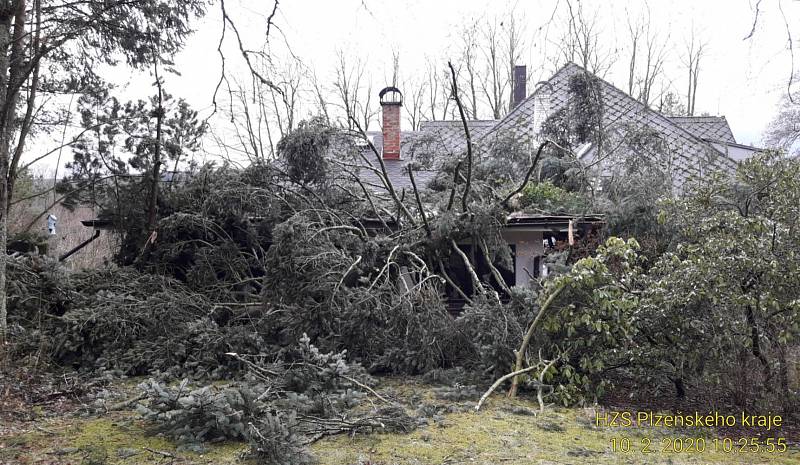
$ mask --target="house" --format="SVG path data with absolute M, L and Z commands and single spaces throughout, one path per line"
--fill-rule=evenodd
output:
M 524 66 L 515 67 L 513 89 L 513 109 L 500 120 L 466 121 L 475 145 L 491 144 L 509 137 L 519 143 L 536 147 L 540 144 L 542 126 L 549 117 L 569 107 L 572 98 L 571 83 L 576 76 L 590 77 L 597 87 L 602 110 L 599 118 L 604 134 L 621 136 L 633 130 L 643 130 L 663 148 L 663 152 L 669 159 L 664 162 L 674 189 L 679 192 L 691 181 L 717 171 L 732 172 L 738 162 L 755 154 L 759 149 L 737 143 L 725 116 L 671 117 L 653 110 L 609 83 L 592 75 L 578 65 L 569 63 L 556 72 L 549 80 L 538 83 L 531 94 L 527 94 L 526 71 Z M 381 132 L 367 133 L 380 156 L 384 169 L 395 190 L 401 192 L 412 188 L 407 166 L 418 157 L 418 153 L 435 152 L 446 157 L 462 157 L 467 147 L 462 120 L 423 122 L 419 131 L 401 131 L 402 94 L 396 87 L 383 89 L 380 95 L 383 122 Z M 528 215 L 517 213 L 509 216 L 503 235 L 514 252 L 514 270 L 507 270 L 509 284 L 526 285 L 533 279 L 547 273 L 542 260 L 547 245 L 575 234 L 586 233 L 602 223 L 602 218 L 595 216 L 574 218 L 565 216 Z M 609 149 L 587 142 L 572 148 L 577 159 L 586 166 L 593 166 L 595 176 L 601 177 L 614 169 L 613 163 L 626 155 L 620 143 L 613 146 L 619 153 L 610 154 Z M 380 167 L 373 163 L 360 171 L 362 180 L 378 191 L 385 190 Z M 423 190 L 434 176 L 435 169 L 415 170 L 416 185 Z

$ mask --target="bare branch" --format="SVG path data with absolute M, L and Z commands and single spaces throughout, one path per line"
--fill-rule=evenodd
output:
M 465 187 L 462 197 L 462 207 L 465 212 L 468 210 L 468 205 L 467 201 L 470 192 L 472 172 L 473 157 L 472 142 L 469 128 L 463 105 L 458 94 L 458 89 L 456 73 L 454 68 L 451 62 L 447 62 L 451 72 L 452 84 L 452 94 L 458 108 L 464 131 L 466 140 L 467 160 L 467 171 Z
M 416 201 L 422 221 L 428 237 L 432 237 L 432 233 L 428 223 L 424 209 L 413 174 L 412 166 L 408 164 L 407 169 L 408 173 L 413 189 Z
M 508 195 L 501 203 L 504 207 L 508 208 L 508 203 L 510 200 L 512 198 L 523 190 L 529 181 L 532 174 L 536 167 L 545 146 L 552 142 L 546 139 L 543 143 L 541 143 L 533 160 L 530 167 L 527 172 L 520 186 Z
M 537 366 L 531 366 L 526 368 L 517 370 L 513 372 L 507 374 L 495 381 L 492 385 L 481 397 L 475 408 L 476 411 L 479 411 L 481 407 L 486 400 L 492 393 L 498 387 L 510 378 L 514 378 L 518 376 L 529 372 L 534 370 L 538 368 Z
M 542 318 L 554 300 L 563 290 L 566 287 L 565 282 L 561 282 L 552 290 L 546 300 L 540 307 L 534 319 L 528 329 L 519 348 L 516 352 L 515 370 L 521 370 L 525 353 L 536 329 Z M 519 378 L 515 376 L 508 394 L 509 399 L 515 397 L 517 393 Z
M 758 22 L 760 10 L 760 5 L 762 0 L 757 0 L 756 2 L 753 23 L 750 32 L 745 36 L 743 40 L 747 40 L 751 38 L 755 32 L 756 27 Z

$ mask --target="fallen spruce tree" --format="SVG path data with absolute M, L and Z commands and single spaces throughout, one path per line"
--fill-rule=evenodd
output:
M 482 244 L 474 250 L 501 261 L 508 250 L 497 234 L 503 223 L 502 195 L 488 203 L 476 195 L 466 210 L 454 200 L 452 187 L 426 194 L 440 212 L 421 221 L 416 199 L 406 204 L 415 224 L 387 217 L 400 227 L 379 232 L 357 222 L 356 204 L 370 214 L 391 207 L 392 198 L 355 202 L 341 196 L 345 209 L 332 208 L 310 194 L 293 198 L 288 190 L 301 188 L 281 181 L 280 168 L 258 165 L 241 172 L 226 167 L 206 170 L 185 186 L 193 201 L 187 209 L 205 205 L 210 214 L 198 215 L 203 221 L 174 221 L 187 213 L 175 211 L 164 219 L 164 236 L 133 264 L 141 270 L 102 271 L 68 274 L 54 266 L 21 268 L 12 285 L 21 287 L 12 301 L 17 326 L 47 331 L 67 341 L 47 344 L 44 352 L 29 338 L 20 353 L 52 354 L 55 361 L 85 368 L 106 367 L 130 374 L 169 372 L 174 376 L 229 377 L 242 370 L 241 363 L 224 357 L 227 352 L 246 354 L 277 353 L 307 333 L 323 351 L 347 352 L 374 373 L 423 373 L 448 367 L 465 367 L 480 384 L 521 369 L 526 376 L 507 378 L 563 404 L 592 403 L 609 391 L 616 375 L 649 380 L 645 394 L 669 392 L 682 397 L 710 380 L 760 376 L 774 385 L 765 393 L 734 383 L 714 384 L 726 392 L 726 401 L 765 402 L 791 385 L 788 354 L 795 334 L 791 323 L 794 298 L 789 286 L 770 287 L 770 283 L 790 282 L 796 274 L 793 261 L 784 259 L 776 270 L 756 242 L 774 243 L 774 253 L 789 258 L 794 242 L 781 228 L 790 228 L 795 188 L 790 181 L 796 165 L 767 157 L 742 166 L 737 185 L 718 178 L 685 199 L 662 204 L 662 218 L 685 242 L 670 252 L 649 260 L 635 242 L 614 240 L 545 285 L 543 291 L 511 287 L 504 303 L 489 274 L 472 276 L 475 292 L 468 296 L 466 308 L 456 319 L 450 317 L 440 296 L 450 277 L 440 263 L 449 260 L 474 263 L 459 245 L 471 240 Z M 752 266 L 731 268 L 722 253 L 713 290 L 677 292 L 685 282 L 677 273 L 703 269 L 721 230 L 730 236 L 729 241 L 745 248 Z M 223 219 L 238 210 L 215 208 L 258 197 L 292 199 L 298 202 L 256 223 Z M 728 189 L 725 197 L 749 206 L 746 217 L 736 208 L 709 218 L 704 210 Z M 729 336 L 707 342 L 717 350 L 714 362 L 700 360 L 710 352 L 675 334 L 695 334 L 695 339 L 719 333 L 723 327 Z M 775 182 L 785 186 L 780 195 L 746 197 Z M 724 353 L 739 350 L 741 360 L 734 364 Z M 152 308 L 171 308 L 171 312 L 156 312 L 161 320 L 152 320 Z M 259 186 L 266 179 L 277 180 L 270 190 Z M 229 188 L 224 191 L 214 189 L 216 177 Z M 677 360 L 671 348 L 678 342 L 683 348 Z M 709 304 L 726 311 L 703 314 Z M 119 337 L 116 327 L 130 329 L 130 336 Z M 781 280 L 766 280 L 767 273 L 782 276 Z M 669 327 L 664 308 L 674 313 Z M 221 252 L 232 258 L 208 259 Z M 200 187 L 216 194 L 198 195 Z M 174 197 L 189 196 L 176 188 Z M 168 326 L 174 334 L 157 333 Z M 762 306 L 770 298 L 772 312 Z M 152 331 L 156 338 L 138 338 Z M 170 232 L 174 227 L 195 232 Z M 157 286 L 168 294 L 150 292 Z M 697 316 L 687 322 L 685 311 Z M 479 177 L 474 189 L 484 189 Z
M 479 377 L 506 372 L 511 363 L 507 355 L 519 344 L 527 322 L 535 312 L 535 291 L 518 288 L 495 288 L 499 271 L 493 266 L 489 275 L 477 275 L 475 253 L 490 264 L 510 262 L 510 253 L 500 234 L 512 198 L 528 180 L 544 148 L 540 148 L 532 164 L 523 153 L 517 161 L 527 174 L 512 190 L 499 194 L 490 148 L 470 154 L 464 168 L 450 165 L 441 170 L 438 191 L 382 195 L 363 188 L 343 155 L 316 152 L 306 157 L 291 157 L 292 150 L 308 149 L 308 129 L 289 136 L 282 144 L 286 157 L 283 163 L 257 163 L 245 169 L 206 166 L 162 194 L 157 240 L 135 226 L 138 216 L 125 215 L 142 195 L 143 184 L 134 178 L 113 186 L 117 194 L 92 198 L 122 199 L 99 205 L 118 230 L 123 241 L 115 260 L 124 268 L 68 273 L 51 264 L 31 259 L 29 268 L 20 272 L 32 281 L 18 291 L 19 299 L 12 302 L 12 321 L 21 332 L 16 337 L 18 354 L 35 353 L 55 363 L 85 370 L 108 370 L 127 375 L 154 374 L 216 378 L 236 376 L 241 364 L 224 356 L 228 352 L 248 354 L 276 353 L 306 332 L 323 351 L 346 350 L 372 372 L 421 373 L 448 367 L 466 367 Z M 448 285 L 466 297 L 467 304 L 460 318 L 452 319 L 441 296 Z M 474 291 L 468 296 L 448 273 L 445 263 L 455 262 L 468 269 Z M 295 159 L 306 163 L 322 156 L 316 177 L 297 178 L 290 163 Z M 314 146 L 338 146 L 331 131 L 313 137 Z M 476 244 L 469 256 L 458 244 Z M 38 290 L 46 290 L 39 300 L 26 300 Z M 365 226 L 365 217 L 386 227 Z M 470 178 L 468 187 L 460 172 Z
M 203 451 L 203 443 L 225 440 L 242 440 L 250 443 L 250 457 L 260 464 L 292 464 L 313 462 L 306 446 L 325 436 L 337 434 L 366 434 L 374 432 L 409 432 L 417 427 L 417 420 L 408 414 L 404 406 L 384 398 L 369 387 L 374 381 L 359 364 L 347 362 L 345 353 L 321 353 L 304 335 L 295 346 L 289 347 L 276 359 L 229 353 L 228 356 L 245 364 L 247 373 L 242 381 L 224 387 L 208 386 L 190 390 L 185 379 L 176 387 L 168 388 L 152 379 L 138 386 L 145 392 L 145 401 L 137 406 L 139 413 L 154 424 L 155 431 L 175 439 L 184 448 Z M 367 409 L 362 401 L 372 395 L 379 403 Z

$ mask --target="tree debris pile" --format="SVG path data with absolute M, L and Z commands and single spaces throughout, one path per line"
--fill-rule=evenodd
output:
M 275 228 L 274 244 L 267 255 L 266 266 L 272 271 L 266 276 L 264 298 L 270 302 L 281 302 L 289 307 L 274 317 L 285 338 L 296 338 L 305 332 L 327 350 L 348 349 L 352 355 L 369 366 L 371 371 L 385 371 L 418 373 L 464 360 L 458 350 L 466 344 L 460 338 L 441 298 L 443 281 L 432 272 L 417 250 L 391 237 L 370 237 L 334 219 L 323 219 L 297 214 Z M 402 275 L 417 277 L 412 284 L 407 284 Z
M 162 373 L 172 376 L 190 375 L 220 378 L 238 364 L 223 354 L 230 351 L 255 351 L 266 346 L 262 337 L 251 327 L 230 319 L 223 325 L 217 324 L 218 308 L 204 295 L 193 291 L 181 283 L 171 278 L 125 268 L 96 270 L 68 273 L 48 259 L 27 257 L 14 261 L 11 268 L 14 277 L 9 292 L 12 308 L 11 323 L 16 342 L 14 349 L 20 356 L 36 357 L 39 364 L 52 363 L 85 371 L 108 372 L 120 375 L 140 375 Z
M 166 387 L 152 379 L 138 386 L 146 393 L 147 403 L 137 405 L 138 412 L 156 425 L 156 431 L 177 440 L 183 447 L 202 450 L 202 443 L 229 440 L 249 441 L 251 448 L 250 455 L 259 463 L 307 463 L 311 458 L 305 446 L 327 435 L 347 433 L 352 435 L 376 432 L 409 432 L 416 428 L 417 420 L 411 417 L 403 406 L 379 395 L 369 387 L 374 381 L 359 364 L 347 362 L 345 353 L 321 353 L 305 335 L 296 347 L 285 352 L 281 360 L 266 363 L 266 358 L 227 354 L 247 364 L 246 380 L 225 387 L 206 386 L 191 390 L 186 378 L 176 387 Z M 376 399 L 369 408 L 363 401 L 371 396 Z

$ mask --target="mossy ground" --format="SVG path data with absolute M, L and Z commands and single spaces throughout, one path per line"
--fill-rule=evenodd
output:
M 479 413 L 472 412 L 447 415 L 443 425 L 424 428 L 405 436 L 384 434 L 354 438 L 338 437 L 317 443 L 313 448 L 322 465 L 341 465 L 358 463 L 383 464 L 454 464 L 458 463 L 481 464 L 675 464 L 800 464 L 800 451 L 795 449 L 783 454 L 765 454 L 709 452 L 699 453 L 667 453 L 661 451 L 662 439 L 673 437 L 697 437 L 698 433 L 674 431 L 646 431 L 653 444 L 651 454 L 612 452 L 611 438 L 627 436 L 631 441 L 633 449 L 641 447 L 642 431 L 600 430 L 593 425 L 593 412 L 576 409 L 555 409 L 536 416 L 522 416 L 506 408 L 493 407 Z M 707 449 L 711 448 L 711 439 L 707 439 Z M 505 400 L 497 399 L 495 403 L 502 404 Z
M 132 465 L 158 463 L 163 460 L 172 461 L 168 454 L 174 456 L 176 463 L 208 464 L 228 464 L 239 463 L 239 454 L 247 449 L 243 443 L 228 443 L 208 445 L 203 453 L 179 450 L 176 444 L 165 438 L 149 434 L 148 425 L 139 420 L 134 412 L 120 412 L 92 418 L 56 418 L 38 421 L 25 433 L 0 438 L 0 464 L 74 464 L 91 465 L 118 464 Z
M 378 464 L 583 464 L 724 464 L 800 464 L 800 451 L 795 447 L 782 454 L 730 453 L 707 451 L 703 453 L 667 453 L 661 451 L 662 439 L 672 437 L 698 437 L 701 432 L 694 431 L 599 428 L 595 426 L 595 412 L 591 409 L 566 409 L 552 408 L 539 415 L 536 403 L 523 399 L 511 401 L 497 395 L 479 412 L 467 408 L 474 405 L 474 399 L 463 401 L 442 400 L 429 385 L 393 380 L 383 380 L 380 392 L 415 407 L 424 403 L 440 406 L 456 406 L 455 412 L 442 414 L 428 425 L 408 434 L 382 434 L 327 437 L 315 443 L 311 448 L 321 465 Z M 108 464 L 133 465 L 159 463 L 206 464 L 225 464 L 242 463 L 241 454 L 248 448 L 242 443 L 212 444 L 202 453 L 181 450 L 176 444 L 165 438 L 149 434 L 149 425 L 141 421 L 133 410 L 83 417 L 67 412 L 54 416 L 43 415 L 37 419 L 0 427 L 0 464 L 66 464 L 95 465 Z M 611 438 L 629 437 L 634 449 L 639 449 L 645 433 L 652 441 L 653 454 L 613 452 L 611 446 Z M 713 437 L 706 435 L 707 449 L 712 449 Z M 121 388 L 131 389 L 130 381 Z

